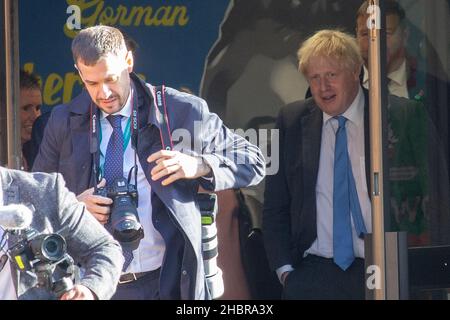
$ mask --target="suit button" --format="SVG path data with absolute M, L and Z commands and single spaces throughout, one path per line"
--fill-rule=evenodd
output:
M 187 271 L 185 270 L 183 270 L 182 273 L 183 276 L 187 276 Z

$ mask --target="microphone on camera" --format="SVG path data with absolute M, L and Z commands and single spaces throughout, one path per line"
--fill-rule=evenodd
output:
M 31 209 L 24 205 L 20 204 L 10 204 L 12 205 L 0 206 L 0 225 L 3 229 L 8 230 L 17 230 L 24 229 L 30 226 L 32 219 L 33 215 Z

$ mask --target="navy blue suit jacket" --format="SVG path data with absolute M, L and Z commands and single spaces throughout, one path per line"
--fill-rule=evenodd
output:
M 191 135 L 174 142 L 175 149 L 182 149 L 186 153 L 202 156 L 212 168 L 214 179 L 210 182 L 204 179 L 188 180 L 180 180 L 168 186 L 161 186 L 161 180 L 153 181 L 150 176 L 150 172 L 154 165 L 146 162 L 148 156 L 162 149 L 160 129 L 156 116 L 151 85 L 144 83 L 136 75 L 130 74 L 138 94 L 138 135 L 137 152 L 139 160 L 152 189 L 153 224 L 165 240 L 167 251 L 161 271 L 160 286 L 160 295 L 162 299 L 203 299 L 209 296 L 205 289 L 203 263 L 201 252 L 201 233 L 200 214 L 195 198 L 200 183 L 207 190 L 216 191 L 253 185 L 261 181 L 265 172 L 265 165 L 263 157 L 259 149 L 225 127 L 217 115 L 209 112 L 206 102 L 197 97 L 166 87 L 167 114 L 172 133 L 181 128 L 186 129 Z M 90 108 L 91 100 L 87 92 L 85 90 L 69 104 L 56 107 L 49 120 L 39 152 L 33 167 L 33 171 L 61 172 L 66 180 L 68 189 L 78 194 L 95 185 L 95 180 L 92 174 L 93 157 L 90 152 Z M 193 150 L 192 146 L 200 146 L 201 150 Z M 247 161 L 235 162 L 236 157 Z
M 308 249 L 317 237 L 316 200 L 316 187 L 319 165 L 321 140 L 323 120 L 323 114 L 311 97 L 303 101 L 292 103 L 282 108 L 277 120 L 276 128 L 280 130 L 280 170 L 274 175 L 268 176 L 266 180 L 264 209 L 263 214 L 263 230 L 266 250 L 270 266 L 274 270 L 286 264 L 297 265 L 301 261 L 304 251 Z M 365 136 L 366 181 L 368 182 L 368 189 L 370 195 L 369 176 L 370 170 L 368 100 L 368 93 L 364 89 L 365 99 L 364 124 Z

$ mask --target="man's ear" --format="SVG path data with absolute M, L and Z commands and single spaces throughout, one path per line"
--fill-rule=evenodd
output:
M 359 82 L 360 76 L 361 71 L 362 73 L 362 68 L 363 64 L 358 64 L 355 70 L 354 69 L 354 74 L 355 80 L 356 78 Z
M 129 74 L 130 73 L 133 71 L 134 63 L 134 59 L 132 51 L 128 51 L 125 58 Z
M 76 62 L 74 65 L 74 66 L 76 70 L 77 70 L 79 75 L 81 79 L 82 81 L 83 79 L 81 72 L 77 66 Z

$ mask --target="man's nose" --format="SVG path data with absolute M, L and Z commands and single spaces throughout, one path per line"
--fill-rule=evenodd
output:
M 107 84 L 100 85 L 99 96 L 98 98 L 103 99 L 108 99 L 111 95 L 112 92 Z
M 33 122 L 35 121 L 37 117 L 39 117 L 41 113 L 39 107 L 31 107 L 27 112 L 28 119 L 32 120 Z
M 320 78 L 320 90 L 322 91 L 326 91 L 329 87 L 329 81 L 326 76 L 324 76 Z
M 33 110 L 31 111 L 32 115 L 33 121 L 41 115 L 41 111 L 39 107 L 40 106 L 31 109 Z

